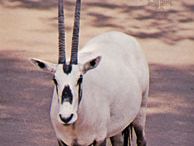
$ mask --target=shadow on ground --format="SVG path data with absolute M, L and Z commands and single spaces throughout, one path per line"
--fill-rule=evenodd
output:
M 168 44 L 174 45 L 178 41 L 187 39 L 194 40 L 193 32 L 194 28 L 192 27 L 187 27 L 193 25 L 194 21 L 193 14 L 194 16 L 194 4 L 188 0 L 184 0 L 180 2 L 175 2 L 171 0 L 165 4 L 163 4 L 163 7 L 158 7 L 157 3 L 149 2 L 149 0 L 146 4 L 138 5 L 132 5 L 125 2 L 118 3 L 114 3 L 106 1 L 102 2 L 98 0 L 94 1 L 84 0 L 83 5 L 82 11 L 85 16 L 81 19 L 92 19 L 89 21 L 89 25 L 100 28 L 104 27 L 108 27 L 113 29 L 125 32 L 139 38 L 144 39 L 154 38 L 159 39 Z M 48 10 L 57 8 L 57 1 L 51 0 L 0 0 L 0 4 L 5 7 L 12 9 L 19 9 L 26 8 L 31 9 Z M 69 12 L 73 12 L 74 8 L 74 1 L 66 0 L 65 3 L 65 10 Z M 48 21 L 56 21 L 56 17 L 53 19 L 48 19 Z M 118 15 L 111 15 L 111 11 L 116 13 Z M 94 11 L 99 8 L 103 11 Z M 135 23 L 130 23 L 134 21 L 135 19 Z M 66 16 L 71 18 L 72 16 Z M 54 24 L 53 27 L 57 27 Z
M 53 131 L 51 127 L 49 116 L 49 108 L 51 99 L 51 95 L 52 91 L 49 80 L 51 78 L 49 74 L 39 72 L 32 68 L 32 64 L 26 60 L 22 59 L 22 52 L 14 51 L 1 51 L 0 54 L 0 91 L 0 141 L 1 145 L 6 146 L 14 145 L 21 146 L 41 146 L 45 145 L 49 146 L 56 145 L 55 136 Z
M 152 146 L 158 145 L 158 141 L 162 141 L 160 146 L 174 146 L 178 145 L 187 146 L 192 146 L 194 137 L 193 132 L 194 128 L 193 124 L 194 118 L 194 101 L 193 97 L 194 89 L 194 65 L 184 66 L 180 66 L 176 67 L 163 65 L 151 64 L 151 85 L 150 94 L 147 123 L 147 129 L 149 145 Z

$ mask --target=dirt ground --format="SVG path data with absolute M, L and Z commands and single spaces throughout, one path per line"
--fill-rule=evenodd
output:
M 120 1 L 116 0 L 83 0 L 81 22 L 81 32 L 80 45 L 83 46 L 91 37 L 104 32 L 113 30 L 125 32 L 136 37 L 141 44 L 147 57 L 150 67 L 151 80 L 146 129 L 148 146 L 193 146 L 194 140 L 194 55 L 194 2 L 190 0 L 184 0 L 180 1 L 172 0 L 124 0 Z M 56 62 L 57 58 L 57 0 L 0 0 L 0 146 L 57 146 L 56 138 L 49 119 L 49 111 L 52 93 L 51 75 L 39 71 L 30 64 L 29 58 L 34 57 Z M 71 38 L 71 30 L 74 5 L 74 1 L 70 0 L 65 0 L 65 10 L 67 30 L 67 42 L 70 47 Z

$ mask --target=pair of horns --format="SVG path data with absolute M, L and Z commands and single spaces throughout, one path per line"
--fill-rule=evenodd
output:
M 58 63 L 61 64 L 66 64 L 66 60 L 65 45 L 65 33 L 64 16 L 64 0 L 58 0 L 58 23 L 59 41 L 59 58 Z M 81 0 L 76 0 L 76 5 L 75 9 L 74 22 L 73 30 L 72 43 L 71 55 L 70 64 L 77 64 L 78 62 L 78 54 L 79 36 L 79 32 L 80 18 Z

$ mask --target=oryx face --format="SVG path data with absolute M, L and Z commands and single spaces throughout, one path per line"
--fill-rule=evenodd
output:
M 59 110 L 58 117 L 59 122 L 63 124 L 70 124 L 74 123 L 77 119 L 77 114 L 79 103 L 81 102 L 82 94 L 82 86 L 83 74 L 80 65 L 68 65 L 64 64 L 64 65 L 61 64 L 57 66 L 56 71 L 54 75 L 53 80 L 55 85 L 55 89 L 56 97 L 58 101 Z
M 56 99 L 58 103 L 58 112 L 56 116 L 57 116 L 58 122 L 65 125 L 69 125 L 75 123 L 78 118 L 78 112 L 80 103 L 84 97 L 82 97 L 82 92 L 84 92 L 82 88 L 84 85 L 84 80 L 83 82 L 84 77 L 87 72 L 88 71 L 97 67 L 102 57 L 98 56 L 82 64 L 69 64 L 71 65 L 63 64 L 54 64 L 44 61 L 37 59 L 31 59 L 32 63 L 44 70 L 47 71 L 51 72 L 53 74 L 54 90 L 55 90 L 53 98 L 57 98 Z

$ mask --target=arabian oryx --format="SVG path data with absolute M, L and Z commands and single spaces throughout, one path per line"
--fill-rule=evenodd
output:
M 72 41 L 72 49 L 70 59 L 66 59 L 65 50 L 65 38 L 64 15 L 63 9 L 64 5 L 63 0 L 59 0 L 58 3 L 59 14 L 58 18 L 59 38 L 59 56 L 58 65 L 37 59 L 32 59 L 31 61 L 40 68 L 53 74 L 54 90 L 50 114 L 52 123 L 60 146 L 78 146 L 101 145 L 106 145 L 106 139 L 110 138 L 113 146 L 122 145 L 128 145 L 126 142 L 130 134 L 129 130 L 133 128 L 137 136 L 137 146 L 146 146 L 145 131 L 146 110 L 149 84 L 149 76 L 148 65 L 143 54 L 140 46 L 136 40 L 132 37 L 120 32 L 110 32 L 104 33 L 92 39 L 78 52 L 80 14 L 81 0 L 76 0 L 75 16 Z

